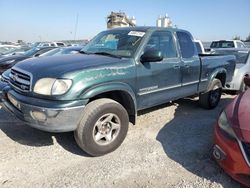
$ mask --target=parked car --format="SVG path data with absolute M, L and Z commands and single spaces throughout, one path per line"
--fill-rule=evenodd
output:
M 18 55 L 14 55 L 0 58 L 0 74 L 1 74 L 6 70 L 10 68 L 18 62 L 19 62 L 26 59 L 33 57 L 37 57 L 46 52 L 55 48 L 56 47 L 43 47 L 41 48 L 33 48 L 27 51 L 23 54 Z
M 41 42 L 36 46 L 39 47 L 50 47 L 48 46 L 55 47 L 65 47 L 66 46 L 65 43 L 61 42 Z
M 80 46 L 73 46 L 71 47 L 63 47 L 54 49 L 49 51 L 45 53 L 40 55 L 40 57 L 53 56 L 63 55 L 70 54 L 75 54 L 80 52 L 80 50 L 84 47 Z
M 250 75 L 250 48 L 244 48 L 240 49 L 234 48 L 225 49 L 221 48 L 223 49 L 217 49 L 213 52 L 211 53 L 216 54 L 231 55 L 235 55 L 236 59 L 236 67 L 234 73 L 233 80 L 230 82 L 226 83 L 224 89 L 227 90 L 241 91 L 245 91 L 247 87 L 244 83 L 244 77 Z
M 249 180 L 250 172 L 250 123 L 250 89 L 249 89 L 239 95 L 227 106 L 221 114 L 215 127 L 214 138 L 213 156 L 221 167 L 233 178 L 248 187 L 250 187 L 250 178 Z M 250 86 L 250 77 L 245 77 L 245 84 Z
M 203 45 L 201 41 L 201 40 L 194 39 L 196 40 L 194 40 L 198 53 L 199 54 L 205 54 L 206 53 Z
M 210 46 L 211 52 L 213 49 L 220 48 L 246 48 L 245 44 L 242 41 L 238 40 L 221 40 L 217 41 L 213 41 Z
M 0 77 L 1 82 L 8 84 L 9 80 L 9 75 L 11 71 L 11 69 L 6 69 L 8 70 L 4 71 Z
M 82 48 L 83 47 L 77 46 L 79 47 L 68 47 L 56 48 L 52 49 L 47 52 L 46 52 L 42 54 L 38 56 L 40 57 L 45 57 L 50 56 L 63 55 L 79 53 Z M 3 82 L 7 82 L 9 81 L 9 77 L 10 69 L 6 70 L 8 71 L 3 72 L 1 76 L 0 77 Z
M 0 82 L 2 106 L 11 112 L 27 124 L 38 129 L 51 132 L 59 132 L 74 131 L 76 142 L 86 152 L 93 156 L 100 156 L 115 150 L 122 143 L 126 136 L 129 122 L 135 124 L 137 111 L 161 104 L 184 97 L 197 94 L 202 107 L 210 109 L 215 108 L 220 100 L 222 87 L 226 82 L 231 81 L 235 66 L 235 57 L 230 55 L 224 56 L 198 55 L 192 36 L 188 31 L 172 28 L 137 27 L 111 29 L 100 33 L 77 54 L 72 55 L 45 57 L 25 60 L 12 67 L 9 77 L 9 85 Z
M 7 51 L 18 48 L 21 46 L 9 45 L 0 45 L 0 56 L 7 52 Z
M 31 49 L 29 46 L 20 46 L 20 47 L 12 49 L 9 50 L 5 52 L 0 55 L 0 58 L 9 56 L 14 55 L 18 55 L 23 54 L 27 51 Z

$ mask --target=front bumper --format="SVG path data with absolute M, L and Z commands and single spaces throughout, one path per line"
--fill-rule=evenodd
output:
M 244 156 L 240 145 L 240 141 L 230 138 L 220 129 L 218 125 L 217 124 L 215 129 L 214 136 L 214 149 L 213 153 L 214 157 L 218 163 L 224 170 L 224 171 L 237 181 L 248 187 L 250 187 L 250 166 L 248 165 L 246 160 Z M 222 153 L 221 158 L 215 155 L 217 149 L 218 152 L 218 148 L 221 155 Z
M 80 121 L 85 105 L 88 102 L 84 100 L 76 101 L 51 101 L 42 99 L 38 99 L 21 95 L 12 90 L 10 90 L 7 85 L 8 89 L 4 88 L 0 94 L 1 96 L 1 100 L 3 108 L 13 114 L 25 123 L 35 128 L 46 131 L 51 132 L 66 132 L 76 130 L 77 126 Z

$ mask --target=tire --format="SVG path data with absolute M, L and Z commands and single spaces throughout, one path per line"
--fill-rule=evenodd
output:
M 84 150 L 84 151 L 92 156 L 99 156 L 104 155 L 113 151 L 119 147 L 124 140 L 126 136 L 128 130 L 129 120 L 128 114 L 122 105 L 115 101 L 110 99 L 98 99 L 91 102 L 85 107 L 83 116 L 77 128 L 74 133 L 75 139 L 80 148 Z
M 220 100 L 222 92 L 222 85 L 220 80 L 218 79 L 214 79 L 212 83 L 210 88 L 211 88 L 208 92 L 200 94 L 199 97 L 199 102 L 200 106 L 207 109 L 211 109 L 215 108 L 218 104 Z

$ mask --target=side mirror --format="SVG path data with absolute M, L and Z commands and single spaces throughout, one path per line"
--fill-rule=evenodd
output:
M 244 76 L 244 82 L 247 87 L 250 87 L 250 76 L 246 76 L 245 78 Z
M 154 49 L 150 49 L 145 52 L 144 53 L 141 57 L 140 60 L 142 63 L 149 62 L 156 62 L 161 61 L 163 60 L 163 56 L 161 51 Z

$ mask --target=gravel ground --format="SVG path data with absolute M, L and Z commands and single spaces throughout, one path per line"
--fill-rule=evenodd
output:
M 136 126 L 131 125 L 127 137 L 122 145 L 114 152 L 101 157 L 91 157 L 79 149 L 74 140 L 73 133 L 68 133 L 56 134 L 43 132 L 29 127 L 25 125 L 5 111 L 0 108 L 0 187 L 172 187 L 193 188 L 210 187 L 214 188 L 221 187 L 228 187 L 237 188 L 241 186 L 224 173 L 211 158 L 213 128 L 219 113 L 225 105 L 232 100 L 233 96 L 228 95 L 224 95 L 218 107 L 213 110 L 205 110 L 198 107 L 197 103 L 191 99 L 183 99 L 154 108 L 140 112 L 138 117 Z

